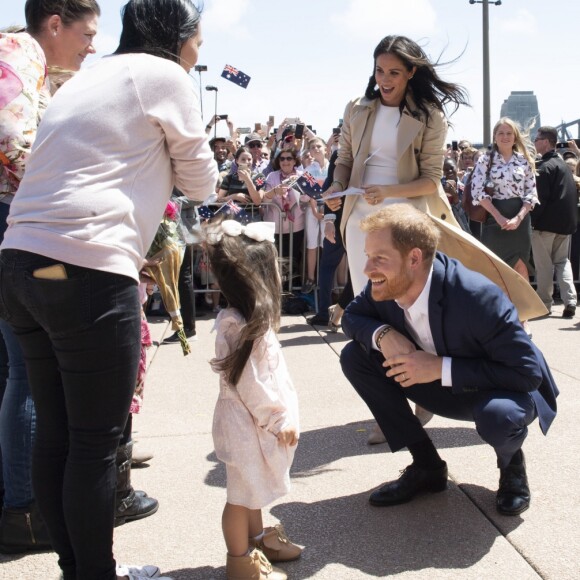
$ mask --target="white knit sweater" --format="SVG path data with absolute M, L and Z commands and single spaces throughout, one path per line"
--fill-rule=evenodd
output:
M 144 54 L 109 56 L 83 70 L 58 91 L 41 122 L 23 180 L 12 204 L 2 250 L 8 248 L 25 250 L 79 266 L 121 274 L 137 279 L 142 260 L 154 236 L 174 185 L 190 199 L 205 200 L 213 191 L 219 174 L 204 129 L 192 80 L 179 65 L 168 60 Z

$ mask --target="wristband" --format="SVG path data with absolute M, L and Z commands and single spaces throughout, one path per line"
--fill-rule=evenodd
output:
M 328 213 L 330 214 L 325 214 L 323 220 L 325 222 L 335 222 L 336 220 L 336 215 L 333 213 Z
M 342 191 L 346 190 L 345 189 L 345 187 L 343 183 L 338 180 L 333 180 L 331 184 L 332 187 L 335 183 L 336 183 L 340 185 Z
M 376 339 L 375 343 L 378 349 L 381 350 L 380 344 L 383 338 L 392 330 L 392 326 L 391 326 L 386 325 L 381 331 L 378 335 Z

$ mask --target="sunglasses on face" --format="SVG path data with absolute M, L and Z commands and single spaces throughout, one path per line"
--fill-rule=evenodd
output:
M 294 158 L 292 157 L 282 157 L 282 155 L 279 159 L 281 160 L 279 161 L 294 161 Z
M 255 142 L 248 144 L 248 147 L 251 148 L 260 148 L 262 147 L 262 143 L 260 142 Z

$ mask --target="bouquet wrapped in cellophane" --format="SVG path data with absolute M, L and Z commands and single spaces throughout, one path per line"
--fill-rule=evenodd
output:
M 179 224 L 180 216 L 180 206 L 177 201 L 169 200 L 167 206 L 155 237 L 147 254 L 147 259 L 151 263 L 144 268 L 145 272 L 154 280 L 158 287 L 165 307 L 171 318 L 172 328 L 178 334 L 184 355 L 191 353 L 189 342 L 185 334 L 181 317 L 178 287 L 179 274 L 184 252 L 184 243 L 181 236 Z

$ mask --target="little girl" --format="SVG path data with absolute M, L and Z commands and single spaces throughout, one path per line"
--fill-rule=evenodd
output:
M 277 253 L 274 243 L 274 224 L 270 222 L 257 222 L 244 226 L 233 220 L 227 219 L 219 223 L 210 223 L 206 228 L 207 251 L 212 269 L 229 306 L 217 315 L 216 357 L 211 361 L 212 367 L 220 376 L 220 392 L 213 420 L 213 439 L 217 457 L 227 465 L 227 501 L 222 518 L 222 528 L 228 552 L 226 569 L 227 579 L 259 578 L 271 580 L 285 579 L 287 574 L 271 566 L 270 562 L 294 560 L 300 556 L 302 550 L 288 539 L 281 525 L 263 529 L 261 509 L 289 491 L 289 473 L 299 435 L 297 397 L 275 333 L 279 326 L 281 295 L 281 286 L 277 265 Z

